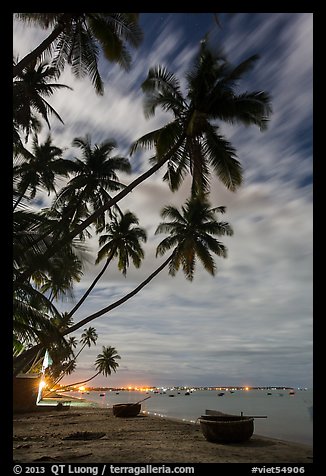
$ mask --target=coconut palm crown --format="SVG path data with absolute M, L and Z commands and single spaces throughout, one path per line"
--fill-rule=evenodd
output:
M 205 270 L 214 276 L 216 271 L 216 266 L 211 252 L 220 257 L 227 258 L 227 249 L 225 245 L 217 240 L 214 236 L 233 235 L 233 231 L 230 225 L 226 222 L 218 222 L 215 217 L 216 213 L 225 213 L 225 207 L 219 207 L 211 208 L 207 198 L 199 195 L 190 197 L 182 207 L 180 212 L 176 207 L 170 205 L 163 208 L 161 216 L 170 220 L 163 222 L 157 227 L 155 234 L 169 232 L 169 236 L 164 239 L 158 246 L 156 251 L 156 255 L 163 255 L 173 247 L 173 251 L 169 265 L 169 274 L 174 276 L 179 269 L 181 267 L 187 279 L 192 281 L 194 276 L 196 257 L 200 260 L 203 265 Z
M 253 55 L 234 68 L 220 52 L 215 52 L 209 48 L 206 41 L 202 41 L 199 52 L 195 59 L 193 66 L 186 76 L 186 93 L 183 94 L 180 82 L 177 77 L 162 66 L 151 68 L 146 79 L 141 86 L 145 94 L 144 111 L 147 118 L 154 115 L 158 107 L 173 115 L 173 120 L 164 126 L 141 137 L 131 146 L 131 155 L 140 147 L 150 148 L 155 146 L 156 154 L 151 160 L 155 163 L 159 162 L 168 151 L 172 151 L 167 162 L 167 170 L 164 177 L 173 191 L 177 190 L 186 174 L 190 173 L 192 177 L 192 192 L 209 192 L 211 169 L 227 188 L 234 191 L 242 184 L 242 168 L 236 154 L 236 150 L 226 138 L 222 135 L 217 121 L 223 121 L 232 124 L 256 125 L 262 130 L 266 129 L 268 120 L 271 113 L 270 97 L 265 91 L 237 93 L 236 88 L 238 82 L 244 74 L 250 70 L 258 59 L 258 55 Z
M 102 95 L 104 91 L 103 81 L 98 66 L 100 51 L 108 61 L 118 63 L 122 68 L 129 70 L 131 63 L 131 56 L 128 49 L 129 46 L 138 47 L 142 40 L 143 35 L 138 23 L 138 13 L 86 13 L 79 12 L 75 13 L 14 13 L 16 17 L 23 21 L 37 25 L 45 29 L 54 28 L 45 40 L 13 67 L 13 77 L 17 76 L 25 67 L 38 58 L 49 52 L 53 54 L 53 65 L 61 71 L 67 63 L 71 66 L 73 74 L 78 77 L 89 76 L 97 93 Z

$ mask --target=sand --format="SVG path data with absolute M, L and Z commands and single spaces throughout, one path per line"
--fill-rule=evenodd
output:
M 48 462 L 57 463 L 298 463 L 313 463 L 313 455 L 311 446 L 267 438 L 254 434 L 246 443 L 221 444 L 208 442 L 204 437 L 198 424 L 151 416 L 141 413 L 135 418 L 116 418 L 110 408 L 83 407 L 58 410 L 54 408 L 36 412 L 15 414 L 13 418 L 13 458 L 15 463 Z M 92 436 L 97 439 L 70 439 L 77 433 L 88 432 L 83 434 L 84 438 Z

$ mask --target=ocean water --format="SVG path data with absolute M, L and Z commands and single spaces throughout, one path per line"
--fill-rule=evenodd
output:
M 288 390 L 276 390 L 235 390 L 233 394 L 226 390 L 223 396 L 218 396 L 219 391 L 194 390 L 189 395 L 185 395 L 185 391 L 169 390 L 164 394 L 151 392 L 123 391 L 118 392 L 112 391 L 101 392 L 91 391 L 86 393 L 72 392 L 65 394 L 85 399 L 102 407 L 110 407 L 117 403 L 135 403 L 146 398 L 142 403 L 141 411 L 148 414 L 194 422 L 201 416 L 205 414 L 206 409 L 221 411 L 227 413 L 261 416 L 267 416 L 267 418 L 254 418 L 254 432 L 261 435 L 284 440 L 313 445 L 313 389 L 296 389 L 294 395 L 290 395 Z

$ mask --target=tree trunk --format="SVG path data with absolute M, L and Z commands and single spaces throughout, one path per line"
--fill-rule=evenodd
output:
M 69 313 L 68 316 L 72 318 L 73 315 L 83 303 L 86 299 L 99 280 L 102 276 L 106 270 L 113 257 L 116 250 L 116 248 L 112 251 L 108 257 L 106 262 L 103 268 L 99 274 L 96 277 L 88 289 L 75 306 Z
M 48 37 L 38 46 L 15 65 L 13 67 L 13 77 L 19 76 L 23 70 L 25 68 L 39 57 L 48 49 L 52 46 L 51 45 L 65 29 L 65 24 L 58 24 L 54 29 Z
M 161 271 L 166 267 L 171 260 L 173 255 L 173 253 L 169 258 L 147 278 L 138 286 L 132 291 L 114 303 L 91 315 L 85 318 L 81 321 L 72 326 L 64 331 L 62 335 L 64 336 L 73 332 L 77 330 L 89 322 L 99 317 L 124 303 L 128 300 L 135 295 L 144 287 Z
M 102 372 L 97 372 L 95 375 L 90 378 L 89 379 L 77 382 L 67 385 L 66 385 L 62 388 L 68 388 L 72 386 L 80 385 L 81 384 L 86 383 L 93 379 L 101 373 Z M 60 390 L 62 390 L 61 388 Z
M 13 207 L 13 213 L 24 196 L 28 188 L 29 184 L 27 184 L 23 191 L 18 198 Z
M 170 151 L 169 151 L 151 168 L 136 179 L 114 197 L 100 207 L 91 215 L 80 224 L 76 226 L 74 230 L 67 234 L 63 241 L 59 240 L 51 247 L 46 251 L 43 257 L 45 260 L 50 258 L 68 242 L 69 242 L 82 231 L 95 221 L 96 218 L 102 213 L 110 208 L 132 191 L 137 186 L 148 178 L 161 168 L 171 157 L 175 151 L 179 148 L 185 137 L 185 133 L 184 132 L 175 144 Z M 37 262 L 35 265 L 30 267 L 17 278 L 17 282 L 21 282 L 30 277 L 37 268 Z
M 58 382 L 62 380 L 62 378 L 66 375 L 67 371 L 72 365 L 76 360 L 79 355 L 85 347 L 86 346 L 86 342 L 81 348 L 77 354 L 75 356 L 73 353 L 74 357 L 68 364 L 67 367 L 59 376 L 54 382 L 52 385 L 53 388 Z
M 173 257 L 173 252 L 155 271 L 138 286 L 132 291 L 125 296 L 114 303 L 91 315 L 85 318 L 78 323 L 65 330 L 62 334 L 64 336 L 73 332 L 77 330 L 89 322 L 97 318 L 119 306 L 124 303 L 139 292 L 142 289 L 156 276 L 166 267 Z M 22 353 L 17 359 L 25 354 L 30 352 L 36 349 L 36 353 L 41 346 L 41 343 Z M 34 352 L 30 361 L 33 357 L 35 354 L 35 350 Z

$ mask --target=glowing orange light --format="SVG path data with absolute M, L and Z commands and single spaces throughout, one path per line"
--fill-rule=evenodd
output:
M 81 386 L 77 388 L 79 389 L 77 390 L 81 391 L 85 391 L 85 387 L 83 386 Z

